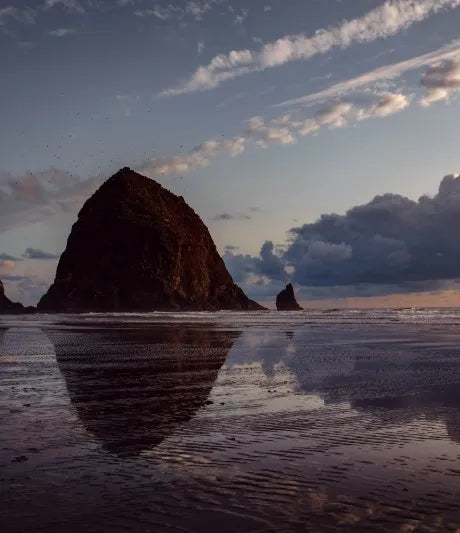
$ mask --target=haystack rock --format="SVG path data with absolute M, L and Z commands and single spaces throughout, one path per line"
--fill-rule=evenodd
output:
M 39 311 L 72 312 L 151 311 L 156 310 L 258 310 L 264 308 L 248 298 L 233 281 L 222 260 L 205 225 L 184 199 L 173 194 L 154 181 L 124 167 L 105 182 L 83 206 L 69 236 L 66 249 L 59 262 L 54 283 L 38 304 Z
M 279 293 L 276 299 L 276 304 L 277 310 L 282 311 L 295 311 L 304 310 L 299 305 L 296 300 L 292 284 L 288 284 L 284 290 Z
M 20 314 L 26 312 L 26 310 L 22 304 L 13 302 L 9 300 L 6 296 L 4 291 L 4 287 L 2 281 L 0 281 L 0 314 Z

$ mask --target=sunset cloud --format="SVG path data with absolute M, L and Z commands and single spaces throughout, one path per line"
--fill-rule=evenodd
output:
M 279 284 L 289 278 L 293 282 L 307 289 L 332 287 L 338 296 L 337 287 L 346 287 L 344 294 L 367 296 L 394 292 L 434 290 L 438 287 L 446 288 L 445 281 L 455 281 L 460 279 L 460 244 L 455 232 L 446 232 L 446 228 L 460 225 L 460 177 L 451 174 L 442 180 L 437 194 L 433 197 L 423 196 L 417 202 L 393 193 L 378 196 L 368 203 L 351 208 L 345 215 L 323 215 L 315 222 L 291 229 L 292 240 L 286 249 L 274 247 L 273 243 L 267 242 L 263 245 L 259 256 L 236 254 L 231 250 L 226 251 L 224 258 L 231 273 L 241 282 L 246 283 L 250 277 L 266 276 L 270 283 Z M 326 290 L 325 296 L 331 296 Z
M 169 96 L 216 88 L 225 81 L 250 73 L 280 66 L 293 61 L 307 60 L 318 54 L 324 54 L 335 48 L 346 48 L 355 43 L 366 43 L 394 35 L 444 9 L 453 9 L 460 6 L 460 0 L 388 0 L 361 17 L 346 21 L 337 26 L 319 30 L 313 35 L 287 35 L 273 42 L 266 43 L 260 50 L 240 49 L 217 55 L 206 65 L 199 67 L 186 82 L 180 85 L 166 90 L 161 94 Z
M 358 115 L 358 119 L 362 120 L 375 117 L 385 117 L 403 110 L 409 106 L 412 98 L 401 93 L 386 93 L 381 96 L 378 102 L 368 107 L 361 110 Z
M 309 105 L 343 97 L 351 93 L 363 90 L 376 85 L 380 82 L 396 79 L 411 71 L 416 70 L 445 61 L 455 60 L 460 59 L 460 40 L 456 40 L 451 43 L 436 50 L 413 58 L 380 67 L 332 85 L 320 91 L 314 93 L 310 93 L 296 98 L 287 100 L 275 105 L 274 107 L 280 107 L 304 105 Z
M 451 94 L 460 90 L 460 58 L 456 60 L 452 59 L 432 67 L 424 74 L 421 81 L 421 85 L 428 90 L 426 94 L 420 101 L 420 104 L 424 107 L 429 107 L 432 103 L 444 100 L 448 100 Z

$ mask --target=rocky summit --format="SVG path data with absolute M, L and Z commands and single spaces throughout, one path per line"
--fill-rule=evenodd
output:
M 289 283 L 284 290 L 279 293 L 276 299 L 276 304 L 277 310 L 282 311 L 294 311 L 303 310 L 303 308 L 299 306 L 298 302 L 296 300 L 292 284 Z
M 249 299 L 233 281 L 215 246 L 207 227 L 183 198 L 173 194 L 154 181 L 124 167 L 105 182 L 83 206 L 69 236 L 66 249 L 60 258 L 54 283 L 38 304 L 39 311 L 70 312 L 91 312 L 174 310 L 256 310 L 263 309 L 260 305 Z

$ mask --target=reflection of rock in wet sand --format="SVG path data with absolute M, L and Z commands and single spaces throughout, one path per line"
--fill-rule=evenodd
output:
M 147 329 L 113 329 L 78 331 L 49 331 L 49 336 L 54 344 L 59 368 L 64 376 L 71 400 L 87 430 L 99 440 L 107 450 L 118 455 L 136 455 L 159 444 L 174 431 L 177 426 L 190 420 L 205 403 L 237 334 L 212 330 L 193 330 L 182 327 L 163 328 L 151 327 Z

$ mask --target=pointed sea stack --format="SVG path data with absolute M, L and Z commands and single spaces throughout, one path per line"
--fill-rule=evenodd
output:
M 299 305 L 296 300 L 292 284 L 289 283 L 284 290 L 279 293 L 276 299 L 276 304 L 277 310 L 282 311 L 295 311 L 304 310 Z
M 69 236 L 66 249 L 59 262 L 54 283 L 38 304 L 39 311 L 64 312 L 94 312 L 174 310 L 259 310 L 264 308 L 248 298 L 233 281 L 222 260 L 205 225 L 184 199 L 173 194 L 154 181 L 124 167 L 105 182 L 83 206 Z
M 2 282 L 0 279 L 0 314 L 21 314 L 27 311 L 22 304 L 13 302 L 9 300 L 6 296 L 4 291 L 4 287 Z

